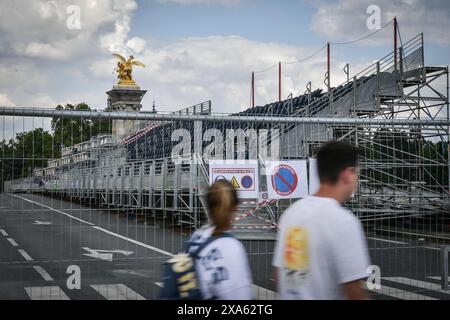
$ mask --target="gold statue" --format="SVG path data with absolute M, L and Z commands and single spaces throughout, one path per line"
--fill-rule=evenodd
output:
M 122 56 L 119 54 L 114 54 L 112 55 L 119 59 L 117 66 L 117 67 L 113 70 L 117 72 L 119 81 L 117 85 L 130 86 L 136 86 L 135 82 L 132 78 L 132 70 L 133 66 L 137 66 L 144 67 L 146 66 L 142 63 L 134 59 L 133 55 L 130 55 L 130 56 L 127 60 Z

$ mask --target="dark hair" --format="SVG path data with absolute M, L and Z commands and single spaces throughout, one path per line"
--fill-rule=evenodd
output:
M 230 215 L 234 213 L 232 211 L 238 204 L 238 200 L 237 191 L 229 181 L 225 180 L 219 180 L 212 184 L 209 188 L 207 195 L 207 203 L 208 205 L 210 218 L 213 225 L 220 228 L 225 228 L 229 223 L 230 219 Z
M 357 147 L 346 142 L 338 141 L 330 141 L 323 145 L 319 150 L 317 154 L 317 163 L 319 179 L 321 183 L 330 183 L 334 184 L 338 181 L 339 175 L 345 168 L 357 166 L 359 150 Z

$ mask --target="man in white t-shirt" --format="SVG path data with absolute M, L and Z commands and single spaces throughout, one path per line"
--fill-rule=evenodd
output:
M 368 277 L 368 269 L 370 262 L 366 241 L 362 226 L 358 219 L 348 210 L 340 205 L 349 200 L 355 190 L 357 181 L 357 173 L 358 149 L 348 143 L 332 141 L 322 146 L 317 155 L 317 164 L 320 183 L 320 189 L 315 195 L 307 197 L 292 204 L 281 217 L 279 224 L 279 230 L 273 260 L 277 282 L 278 291 L 281 299 L 318 299 L 322 300 L 341 299 L 368 299 L 362 280 Z

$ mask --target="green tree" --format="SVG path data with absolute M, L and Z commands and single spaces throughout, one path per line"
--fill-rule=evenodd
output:
M 53 117 L 51 123 L 51 127 L 53 131 L 55 152 L 55 157 L 61 157 L 61 148 L 71 146 L 78 143 L 89 140 L 93 136 L 100 134 L 110 134 L 112 126 L 111 121 L 98 119 L 94 117 L 81 118 L 70 117 Z M 75 105 L 67 104 L 65 106 L 59 105 L 55 108 L 58 110 L 91 111 L 90 107 L 84 103 L 80 103 Z
M 11 180 L 13 176 L 13 145 L 14 141 L 12 139 L 8 141 L 4 140 L 0 142 L 0 169 L 2 173 L 1 178 L 1 183 L 0 187 L 3 186 L 3 182 L 9 180 Z
M 53 153 L 52 146 L 53 136 L 48 132 L 40 128 L 31 131 L 17 133 L 15 140 L 5 141 L 0 142 L 0 149 L 2 160 L 1 166 L 3 172 L 2 177 L 4 181 L 29 176 L 32 171 L 36 168 L 42 168 L 47 166 L 47 161 L 52 158 Z

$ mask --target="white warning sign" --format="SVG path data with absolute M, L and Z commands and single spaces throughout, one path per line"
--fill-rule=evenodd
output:
M 304 197 L 308 195 L 308 181 L 306 165 L 306 161 L 302 160 L 296 161 L 276 161 L 270 162 L 266 165 L 267 185 L 268 195 L 270 199 L 292 199 Z
M 246 199 L 257 199 L 259 194 L 258 165 L 256 161 L 228 160 L 211 160 L 209 163 L 209 170 L 210 184 L 222 179 L 230 181 L 233 186 L 238 192 L 238 197 Z

